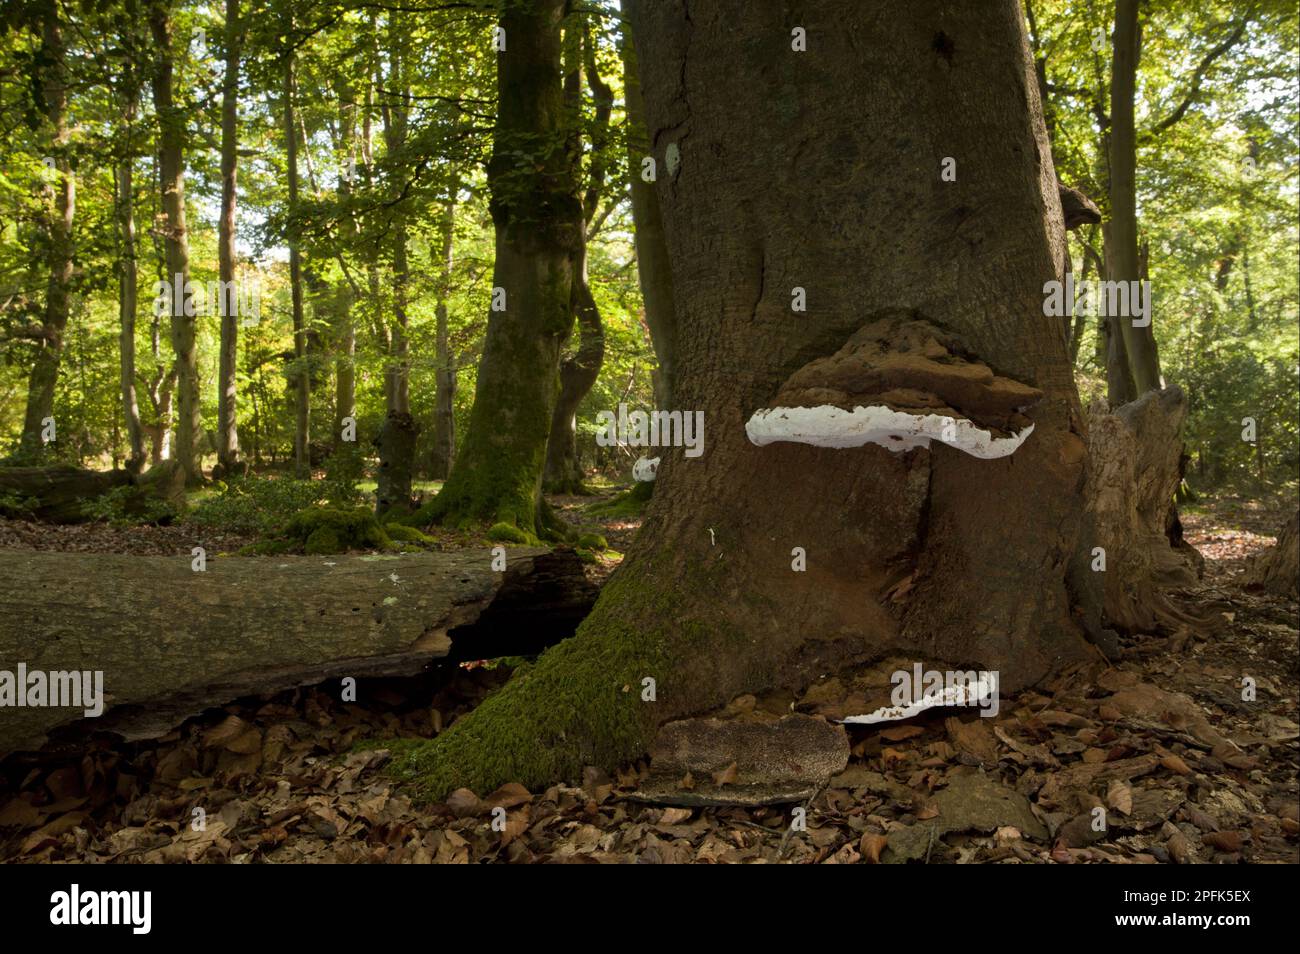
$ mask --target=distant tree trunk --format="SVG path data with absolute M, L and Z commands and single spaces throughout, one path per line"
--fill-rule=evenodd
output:
M 1108 403 L 1111 408 L 1117 408 L 1134 400 L 1137 396 L 1122 326 L 1129 320 L 1121 316 L 1107 314 L 1107 309 L 1099 304 L 1099 332 L 1104 340 Z M 1104 273 L 1106 280 L 1113 280 L 1116 266 L 1113 261 L 1115 246 L 1112 234 L 1112 224 L 1108 222 L 1103 225 L 1103 251 L 1106 267 Z
M 136 316 L 138 304 L 138 273 L 134 208 L 134 153 L 133 132 L 138 106 L 140 87 L 135 70 L 135 63 L 127 65 L 123 85 L 123 119 L 126 132 L 125 156 L 116 169 L 115 197 L 120 240 L 119 271 L 119 347 L 120 389 L 129 447 L 126 469 L 133 474 L 141 473 L 147 461 L 136 387 L 135 344 Z
M 201 483 L 203 477 L 200 457 L 201 413 L 196 340 L 197 322 L 188 301 L 190 279 L 188 233 L 186 224 L 183 152 L 186 136 L 184 111 L 174 103 L 173 76 L 174 69 L 173 28 L 168 0 L 153 0 L 150 10 L 150 25 L 158 56 L 153 81 L 153 96 L 160 126 L 160 171 L 162 206 L 166 222 L 166 279 L 173 290 L 171 298 L 171 339 L 176 358 L 178 418 L 175 435 L 174 458 L 180 462 L 187 484 Z
M 454 246 L 454 222 L 459 182 L 454 174 L 439 223 L 440 246 L 437 266 L 439 275 L 435 316 L 435 342 L 436 352 L 434 426 L 430 464 L 430 478 L 444 481 L 449 474 L 455 457 L 455 422 L 454 405 L 457 382 L 456 359 L 450 344 L 448 304 L 453 274 Z
M 237 428 L 237 366 L 239 321 L 238 304 L 240 297 L 235 289 L 238 119 L 239 78 L 242 34 L 239 0 L 226 0 L 226 21 L 225 25 L 226 57 L 222 96 L 221 176 L 222 192 L 218 245 L 221 320 L 218 386 L 218 421 L 217 444 L 218 465 L 224 475 L 234 472 L 239 464 L 240 452 Z
M 41 24 L 39 80 L 45 123 L 51 138 L 51 150 L 57 177 L 55 185 L 47 188 L 46 216 L 48 239 L 47 251 L 48 281 L 41 331 L 29 377 L 26 410 L 19 449 L 19 458 L 32 459 L 40 457 L 44 443 L 42 435 L 47 419 L 53 419 L 55 393 L 70 308 L 70 293 L 73 277 L 72 229 L 75 211 L 75 180 L 68 153 L 70 134 L 67 121 L 67 81 L 64 40 L 57 5 L 51 5 Z
M 498 54 L 498 110 L 488 177 L 495 230 L 494 293 L 466 438 L 431 513 L 436 519 L 501 521 L 532 535 L 546 528 L 547 515 L 540 497 L 541 480 L 557 387 L 559 354 L 572 326 L 571 293 L 575 257 L 581 238 L 582 212 L 567 148 L 566 115 L 562 86 L 562 25 L 568 4 L 563 0 L 540 0 L 528 6 L 501 0 L 499 21 L 509 47 Z
M 1136 203 L 1136 149 L 1135 112 L 1136 78 L 1141 45 L 1141 29 L 1139 21 L 1139 0 L 1116 0 L 1116 14 L 1113 41 L 1111 95 L 1111 126 L 1109 142 L 1110 185 L 1109 260 L 1111 267 L 1108 280 L 1128 283 L 1140 280 Z M 1110 316 L 1119 327 L 1135 388 L 1134 397 L 1161 387 L 1161 374 L 1152 324 L 1135 328 L 1132 316 Z
M 809 53 L 792 52 L 788 7 L 740 0 L 661 0 L 632 10 L 679 315 L 677 406 L 703 412 L 708 434 L 700 457 L 666 449 L 644 527 L 577 634 L 544 654 L 451 728 L 404 757 L 435 797 L 459 785 L 486 792 L 508 780 L 534 785 L 638 758 L 664 722 L 779 686 L 795 691 L 853 666 L 902 654 L 928 669 L 997 669 L 1004 694 L 1088 655 L 1082 625 L 1098 608 L 1087 600 L 1086 446 L 1073 374 L 1059 324 L 1042 320 L 1043 284 L 1061 278 L 1062 212 L 1018 0 L 974 3 L 920 0 L 888 7 L 848 0 L 803 5 L 798 23 L 807 30 Z M 867 402 L 899 400 L 895 387 L 948 390 L 958 413 L 976 413 L 982 399 L 950 393 L 948 378 L 992 380 L 991 367 L 1002 377 L 996 391 L 1033 395 L 1031 435 L 1008 457 L 985 460 L 939 440 L 911 451 L 780 442 L 757 447 L 746 435 L 756 412 L 819 399 L 855 407 L 856 388 L 874 377 L 894 395 L 861 394 Z M 962 156 L 958 182 L 941 182 L 939 156 Z M 791 288 L 806 289 L 807 314 L 791 314 Z M 987 369 L 955 370 L 953 347 Z M 801 183 L 798 202 L 775 184 L 787 178 Z M 871 355 L 902 354 L 896 374 Z M 806 548 L 807 572 L 791 567 L 795 547 Z
M 644 112 L 634 39 L 630 23 L 625 23 L 622 48 L 627 119 L 628 156 L 638 274 L 644 305 L 645 318 L 658 364 L 654 377 L 656 405 L 660 408 L 672 408 L 675 394 L 677 333 L 672 277 L 658 194 L 654 185 L 643 178 L 642 161 L 652 155 L 645 127 Z M 637 0 L 624 0 L 624 8 L 631 13 Z
M 1243 580 L 1247 586 L 1258 587 L 1294 599 L 1300 598 L 1300 514 L 1293 514 L 1280 531 L 1275 546 L 1251 557 L 1248 561 Z
M 340 252 L 340 263 L 344 270 L 347 281 L 337 316 L 339 334 L 335 362 L 336 387 L 335 392 L 335 417 L 332 439 L 335 452 L 342 447 L 345 421 L 355 419 L 356 409 L 355 327 L 353 313 L 355 298 L 353 283 Z M 355 166 L 356 126 L 357 109 L 350 84 L 341 79 L 338 86 L 339 106 L 340 159 L 344 170 L 339 178 L 338 191 L 341 203 L 347 208 L 352 196 L 352 184 Z M 350 237 L 355 238 L 356 230 L 354 221 Z
M 583 232 L 575 260 L 571 299 L 579 330 L 579 340 L 577 350 L 561 362 L 559 395 L 553 412 L 543 479 L 543 487 L 551 493 L 586 494 L 577 448 L 576 411 L 598 379 L 604 356 L 604 330 L 600 314 L 588 281 L 586 230 L 590 227 L 600 204 L 606 175 L 605 151 L 608 139 L 608 126 L 613 103 L 613 91 L 601 79 L 596 69 L 594 50 L 589 31 L 572 29 L 566 38 L 572 59 L 565 82 L 566 99 L 574 117 L 574 141 L 570 150 L 576 160 L 582 153 L 578 120 L 581 114 L 581 85 L 584 71 L 595 102 L 595 120 L 591 142 L 590 179 L 583 198 Z
M 394 172 L 393 204 L 391 208 L 393 241 L 392 255 L 393 320 L 391 328 L 391 348 L 386 370 L 387 417 L 377 443 L 380 455 L 380 487 L 377 492 L 377 508 L 381 513 L 393 507 L 405 507 L 412 498 L 417 426 L 410 412 L 409 383 L 410 362 L 408 330 L 408 299 L 410 287 L 408 217 L 405 201 L 400 195 L 401 177 Z M 399 164 L 406 145 L 410 93 L 409 79 L 407 20 L 395 13 L 390 16 L 388 50 L 390 66 L 382 108 L 388 162 Z
M 304 480 L 311 476 L 310 451 L 310 398 L 311 380 L 307 351 L 307 331 L 305 326 L 301 256 L 297 234 L 298 224 L 294 219 L 298 210 L 298 148 L 294 101 L 295 93 L 294 56 L 290 51 L 285 58 L 283 97 L 284 126 L 288 207 L 290 221 L 289 262 L 295 361 L 296 407 L 296 421 L 294 447 L 295 474 Z

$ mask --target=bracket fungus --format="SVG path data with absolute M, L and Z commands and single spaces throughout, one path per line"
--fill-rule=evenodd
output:
M 661 458 L 657 457 L 653 458 L 647 458 L 643 456 L 636 461 L 633 467 L 632 474 L 635 481 L 642 482 L 650 482 L 655 480 L 657 476 L 657 471 Z
M 1041 390 L 992 372 L 958 337 L 914 315 L 902 311 L 864 325 L 834 354 L 811 361 L 791 375 L 768 407 L 755 411 L 746 424 L 746 433 L 754 445 L 788 441 L 840 449 L 874 443 L 898 453 L 939 440 L 975 457 L 988 459 L 1009 456 L 1033 432 L 1033 425 L 1021 412 L 1042 398 Z

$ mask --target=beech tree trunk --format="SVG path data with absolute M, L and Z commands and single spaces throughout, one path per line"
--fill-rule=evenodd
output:
M 1103 551 L 1090 557 L 1090 571 L 1103 587 L 1105 623 L 1126 632 L 1170 632 L 1182 625 L 1200 625 L 1203 621 L 1172 602 L 1166 591 L 1195 584 L 1196 574 L 1189 560 L 1197 556 L 1188 543 L 1176 549 L 1167 534 L 1176 490 L 1181 479 L 1182 429 L 1189 406 L 1181 389 L 1174 387 L 1148 393 L 1112 411 L 1099 402 L 1092 407 L 1089 425 L 1089 484 L 1085 494 L 1095 534 L 1095 545 Z
M 51 6 L 41 23 L 39 82 L 56 179 L 47 189 L 46 219 L 48 236 L 48 278 L 42 325 L 28 382 L 27 402 L 19 449 L 19 459 L 38 459 L 45 443 L 43 437 L 47 419 L 54 418 L 54 400 L 70 306 L 70 293 L 73 277 L 72 227 L 75 213 L 75 180 L 68 151 L 70 135 L 67 119 L 67 81 L 63 31 L 57 6 Z
M 1300 599 L 1300 514 L 1293 514 L 1280 531 L 1277 542 L 1274 547 L 1252 557 L 1248 562 L 1243 581 L 1248 586 L 1261 588 L 1294 599 Z
M 133 739 L 160 735 L 187 717 L 246 695 L 273 692 L 341 677 L 415 675 L 436 658 L 477 659 L 536 651 L 570 633 L 590 607 L 596 593 L 574 552 L 515 549 L 502 573 L 494 571 L 486 551 L 373 557 L 369 556 L 248 558 L 208 556 L 204 571 L 194 571 L 191 555 L 151 556 L 0 551 L 0 658 L 9 673 L 24 662 L 28 671 L 101 671 L 106 713 L 84 722 L 82 707 L 7 707 L 0 723 L 0 754 L 39 746 L 53 729 L 80 721 L 80 731 L 112 731 Z
M 444 481 L 449 474 L 455 457 L 455 421 L 454 406 L 457 383 L 456 359 L 450 344 L 448 301 L 450 296 L 454 257 L 454 230 L 455 212 L 459 183 L 454 176 L 449 191 L 449 197 L 444 205 L 439 226 L 441 243 L 437 262 L 438 274 L 438 295 L 435 312 L 435 390 L 434 425 L 430 458 L 430 478 Z
M 625 25 L 622 41 L 628 158 L 638 276 L 644 307 L 645 319 L 658 365 L 654 378 L 655 401 L 659 409 L 673 408 L 676 372 L 676 317 L 671 270 L 658 194 L 652 181 L 647 181 L 643 173 L 643 161 L 652 154 L 645 127 L 645 110 L 641 90 L 633 32 L 630 23 Z M 624 11 L 631 13 L 637 0 L 624 0 Z
M 183 156 L 186 134 L 184 109 L 174 103 L 173 78 L 174 67 L 173 28 L 169 0 L 153 0 L 150 10 L 150 24 L 158 57 L 153 78 L 153 95 L 160 128 L 159 146 L 162 207 L 166 222 L 166 280 L 172 288 L 170 328 L 177 372 L 176 392 L 177 416 L 172 457 L 181 463 L 188 483 L 201 483 L 201 401 L 198 376 L 197 345 L 197 320 L 189 303 L 190 266 L 185 207 L 185 186 Z
M 498 55 L 498 112 L 488 176 L 495 233 L 494 302 L 498 310 L 491 310 L 476 385 L 475 399 L 462 448 L 432 510 L 435 519 L 501 521 L 532 535 L 546 531 L 546 512 L 541 500 L 541 481 L 556 392 L 560 351 L 572 327 L 571 293 L 575 258 L 581 238 L 582 209 L 573 175 L 562 83 L 562 30 L 567 0 L 540 0 L 528 5 L 502 0 L 499 21 L 507 46 Z
M 226 0 L 226 21 L 225 25 L 226 57 L 222 96 L 221 170 L 222 192 L 218 245 L 221 321 L 219 354 L 217 456 L 221 474 L 233 473 L 239 464 L 240 452 L 237 429 L 237 366 L 239 317 L 237 305 L 240 299 L 235 289 L 238 120 L 239 75 L 242 34 L 239 0 Z
M 296 419 L 294 449 L 295 475 L 303 480 L 309 478 L 311 473 L 310 450 L 310 410 L 311 376 L 308 360 L 308 341 L 304 312 L 301 255 L 297 235 L 291 234 L 288 240 L 292 320 L 294 339 L 295 370 L 294 374 Z M 287 198 L 291 233 L 299 228 L 292 221 L 298 210 L 299 180 L 297 154 L 298 147 L 294 100 L 295 96 L 294 54 L 287 52 L 284 65 L 283 114 L 286 160 Z
M 591 170 L 583 201 L 583 225 L 574 265 L 571 300 L 579 331 L 577 351 L 561 360 L 559 372 L 560 387 L 552 417 L 543 475 L 543 488 L 552 493 L 582 494 L 587 492 L 578 458 L 576 420 L 577 410 L 598 379 L 604 356 L 604 330 L 600 313 L 588 281 L 586 230 L 590 228 L 601 201 L 606 175 L 605 151 L 613 102 L 613 91 L 601 79 L 596 68 L 594 49 L 588 29 L 580 33 L 575 29 L 566 37 L 572 59 L 565 82 L 566 97 L 576 117 L 580 115 L 582 82 L 584 73 L 595 102 L 595 121 L 591 138 Z M 570 153 L 576 157 L 582 154 L 581 142 L 575 138 Z M 575 121 L 574 136 L 578 135 Z
M 143 469 L 147 460 L 136 386 L 135 338 L 138 301 L 138 275 L 136 229 L 134 213 L 134 172 L 135 154 L 133 136 L 140 92 L 135 63 L 130 62 L 122 85 L 123 118 L 127 136 L 125 155 L 115 171 L 115 199 L 120 241 L 119 260 L 119 382 L 129 450 L 125 469 L 138 475 Z
M 1007 692 L 1035 682 L 1088 652 L 1081 625 L 1097 608 L 1077 601 L 1087 590 L 1082 492 L 1086 478 L 1086 445 L 1066 342 L 1056 319 L 1043 318 L 1043 283 L 1057 279 L 1065 231 L 1018 1 L 959 4 L 928 0 L 892 7 L 887 18 L 872 4 L 826 1 L 802 7 L 810 52 L 793 52 L 786 8 L 726 0 L 703 4 L 667 0 L 635 6 L 632 18 L 680 322 L 676 406 L 705 412 L 705 449 L 697 459 L 666 447 L 644 527 L 582 628 L 404 763 L 437 795 L 461 784 L 484 792 L 509 779 L 529 785 L 638 757 L 660 723 L 772 687 L 805 685 L 838 669 L 901 652 L 931 668 L 996 669 Z M 900 314 L 961 338 L 967 353 L 1043 396 L 1025 411 L 1035 430 L 1011 456 L 983 460 L 942 442 L 900 454 L 874 444 L 842 449 L 787 442 L 756 446 L 745 435 L 751 414 L 769 406 L 792 372 L 837 352 L 860 328 Z M 957 182 L 940 180 L 944 156 L 958 157 Z M 807 313 L 791 312 L 794 288 L 806 291 Z M 794 547 L 806 548 L 807 571 L 791 569 Z M 897 383 L 926 390 L 923 380 L 900 370 Z
M 1111 281 L 1134 282 L 1142 278 L 1139 265 L 1136 201 L 1136 162 L 1137 148 L 1135 122 L 1136 77 L 1141 46 L 1141 29 L 1139 21 L 1139 0 L 1116 0 L 1111 71 L 1111 126 L 1109 138 L 1110 197 L 1109 250 L 1110 273 L 1106 277 Z M 1118 324 L 1135 387 L 1134 398 L 1161 387 L 1161 375 L 1152 323 L 1138 328 L 1130 316 L 1111 316 L 1112 328 Z

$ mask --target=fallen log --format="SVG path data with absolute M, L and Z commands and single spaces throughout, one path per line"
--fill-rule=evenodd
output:
M 11 504 L 3 506 L 7 515 L 22 515 L 57 523 L 76 523 L 88 519 L 83 510 L 83 504 L 115 488 L 133 484 L 132 476 L 125 470 L 103 471 L 84 470 L 68 464 L 44 467 L 0 467 L 0 498 L 8 498 Z
M 596 591 L 573 550 L 510 549 L 504 571 L 493 571 L 490 551 L 317 557 L 208 557 L 204 571 L 193 570 L 191 558 L 14 551 L 0 551 L 0 754 L 38 747 L 58 728 L 58 737 L 85 738 L 90 731 L 107 730 L 129 739 L 156 737 L 192 715 L 243 696 L 265 694 L 337 678 L 417 675 L 431 660 L 449 656 L 477 658 L 536 651 L 570 634 L 594 602 Z M 51 677 L 44 705 L 18 705 L 15 690 L 20 663 L 28 673 L 102 672 L 103 714 L 87 720 L 83 708 L 94 708 L 90 698 L 56 708 Z
M 127 514 L 145 514 L 151 501 L 164 502 L 179 510 L 184 506 L 184 473 L 176 461 L 163 461 L 139 476 L 124 470 L 98 471 L 63 465 L 32 467 L 0 467 L 0 516 L 21 517 L 62 524 L 80 523 L 92 519 L 84 505 L 117 488 L 130 487 L 134 489 L 122 503 Z

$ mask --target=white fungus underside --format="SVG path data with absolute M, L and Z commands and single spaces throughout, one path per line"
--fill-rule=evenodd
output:
M 981 677 L 968 687 L 966 684 L 948 687 L 941 691 L 927 694 L 920 699 L 906 706 L 881 707 L 869 714 L 845 717 L 840 723 L 866 724 L 909 719 L 933 707 L 978 705 L 982 701 L 990 698 L 997 688 L 989 681 Z
M 899 453 L 918 447 L 928 447 L 932 441 L 939 440 L 976 457 L 987 459 L 1004 457 L 1013 453 L 1034 430 L 1032 424 L 1014 436 L 999 438 L 966 419 L 932 414 L 916 415 L 882 406 L 858 407 L 848 410 L 828 405 L 814 407 L 774 408 L 757 410 L 746 424 L 747 435 L 753 444 L 760 446 L 776 442 L 796 442 L 825 447 L 845 448 L 874 443 Z M 949 429 L 949 439 L 945 439 L 945 428 Z

